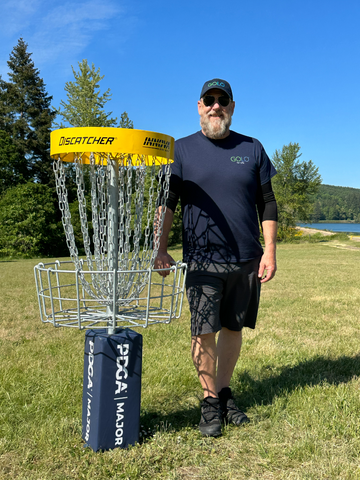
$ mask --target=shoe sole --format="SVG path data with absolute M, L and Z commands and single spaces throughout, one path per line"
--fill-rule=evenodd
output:
M 211 426 L 205 426 L 203 427 L 199 426 L 199 430 L 203 436 L 214 437 L 222 436 L 221 425 L 219 430 L 219 426 L 217 426 L 209 427 Z
M 231 420 L 229 420 L 225 417 L 223 420 L 224 425 L 234 425 L 239 426 L 244 425 L 250 423 L 250 419 L 247 417 L 243 419 L 243 420 L 239 422 L 235 422 Z

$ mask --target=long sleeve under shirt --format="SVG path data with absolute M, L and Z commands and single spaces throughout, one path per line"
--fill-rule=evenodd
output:
M 175 160 L 171 167 L 171 177 L 170 190 L 180 197 L 183 219 L 183 255 L 186 262 L 206 262 L 231 263 L 248 261 L 262 255 L 262 249 L 259 239 L 259 227 L 256 206 L 256 199 L 261 186 L 269 182 L 276 172 L 260 142 L 255 139 L 231 131 L 229 136 L 222 140 L 211 140 L 200 131 L 192 135 L 181 139 L 175 142 Z

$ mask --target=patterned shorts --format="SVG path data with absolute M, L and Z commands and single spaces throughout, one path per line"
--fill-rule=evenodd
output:
M 259 258 L 242 263 L 230 264 L 213 263 L 205 266 L 199 262 L 190 264 L 187 276 L 186 285 L 187 297 L 189 302 L 191 317 L 191 332 L 193 336 L 216 332 L 225 327 L 233 331 L 240 331 L 244 326 L 254 329 L 255 327 L 259 304 L 261 283 L 258 277 Z

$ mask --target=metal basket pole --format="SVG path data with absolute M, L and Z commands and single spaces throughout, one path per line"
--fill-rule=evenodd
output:
M 119 193 L 118 181 L 119 177 L 119 165 L 116 160 L 112 160 L 108 157 L 107 165 L 109 172 L 109 194 L 108 217 L 108 261 L 109 271 L 113 272 L 113 296 L 112 303 L 107 306 L 107 312 L 109 315 L 108 327 L 107 329 L 109 334 L 114 333 L 116 325 L 116 316 L 118 312 L 118 308 L 116 302 L 117 297 L 118 275 L 118 228 L 119 220 L 118 215 Z

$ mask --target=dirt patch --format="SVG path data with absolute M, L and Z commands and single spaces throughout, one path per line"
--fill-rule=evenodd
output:
M 354 246 L 345 245 L 341 244 L 329 244 L 328 246 L 336 248 L 351 250 L 355 250 L 359 251 L 360 249 L 360 247 Z
M 319 233 L 324 236 L 331 236 L 336 234 L 334 233 L 342 233 L 340 232 L 332 232 L 325 230 L 320 230 L 311 228 L 303 227 L 296 227 L 296 230 L 303 232 L 303 234 L 312 235 L 318 233 Z M 360 242 L 360 235 L 350 235 L 348 236 L 351 241 Z

